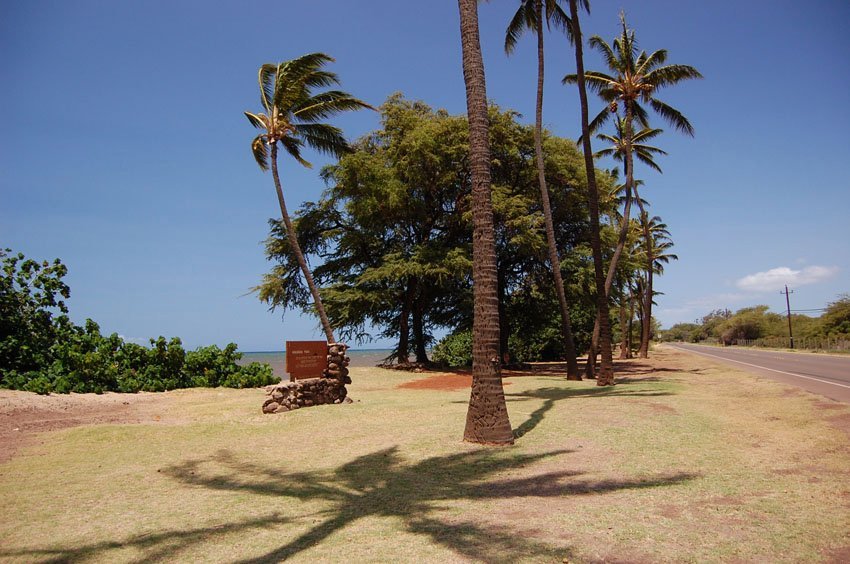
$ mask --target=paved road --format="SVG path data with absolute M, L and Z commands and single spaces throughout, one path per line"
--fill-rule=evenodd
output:
M 806 390 L 841 402 L 850 403 L 850 357 L 825 355 L 806 353 L 790 353 L 731 347 L 726 348 L 677 343 L 668 345 L 675 349 L 687 351 L 729 364 L 784 383 L 800 387 Z

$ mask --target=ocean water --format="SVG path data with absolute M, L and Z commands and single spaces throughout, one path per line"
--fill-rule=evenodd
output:
M 271 366 L 275 375 L 280 377 L 284 380 L 288 380 L 288 376 L 286 372 L 285 351 L 263 351 L 261 352 L 249 352 L 243 353 L 243 356 L 239 364 L 247 364 L 253 362 L 258 362 L 267 364 Z M 392 351 L 391 349 L 348 349 L 347 354 L 350 358 L 350 367 L 372 367 L 382 362 L 384 358 L 390 355 Z

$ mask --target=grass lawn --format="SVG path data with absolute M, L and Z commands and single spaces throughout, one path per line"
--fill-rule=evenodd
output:
M 554 373 L 507 377 L 505 390 L 517 445 L 497 450 L 461 443 L 469 389 L 398 388 L 402 384 L 434 375 L 352 368 L 351 405 L 315 407 L 277 415 L 261 415 L 263 390 L 185 390 L 158 395 L 126 423 L 100 423 L 44 432 L 0 465 L 0 561 L 166 561 L 425 562 L 602 562 L 847 562 L 850 556 L 850 408 L 686 353 L 661 350 L 650 360 L 618 363 L 618 386 L 598 389 L 593 382 L 568 382 Z M 8 412 L 1 424 L 16 424 Z

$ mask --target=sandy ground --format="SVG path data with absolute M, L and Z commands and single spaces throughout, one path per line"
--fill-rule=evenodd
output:
M 38 442 L 39 433 L 88 424 L 119 423 L 139 423 L 163 420 L 168 411 L 169 393 L 152 393 L 124 394 L 112 393 L 98 394 L 56 394 L 44 396 L 28 392 L 0 389 L 0 463 L 8 461 L 21 446 Z

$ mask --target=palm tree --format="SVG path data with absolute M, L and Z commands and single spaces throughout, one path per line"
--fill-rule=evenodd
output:
M 513 444 L 513 435 L 508 416 L 502 383 L 499 348 L 499 318 L 494 225 L 491 194 L 489 141 L 485 75 L 479 37 L 477 0 L 458 0 L 464 76 L 469 123 L 470 167 L 472 181 L 473 241 L 473 287 L 474 295 L 473 346 L 473 380 L 464 436 L 465 441 L 484 444 L 499 445 Z
M 600 337 L 601 361 L 600 372 L 597 378 L 597 386 L 614 385 L 612 350 L 612 340 L 608 306 L 608 298 L 605 291 L 605 281 L 601 245 L 599 213 L 599 194 L 596 179 L 590 137 L 591 130 L 588 121 L 588 108 L 583 59 L 583 42 L 578 15 L 578 0 L 569 0 L 572 35 L 575 48 L 576 74 L 581 107 L 582 141 L 588 188 L 588 202 L 590 210 L 590 224 L 591 244 L 594 262 L 594 276 L 597 295 L 597 315 L 600 322 Z M 584 9 L 589 12 L 589 0 L 580 0 Z
M 660 168 L 654 161 L 654 155 L 667 155 L 664 150 L 644 143 L 663 133 L 661 129 L 644 128 L 633 136 L 630 143 L 625 136 L 626 126 L 625 120 L 621 118 L 617 120 L 616 126 L 618 135 L 598 134 L 597 138 L 610 144 L 609 146 L 596 152 L 594 157 L 610 156 L 619 161 L 624 162 L 626 181 L 621 188 L 625 193 L 623 200 L 624 212 L 619 218 L 620 229 L 617 245 L 610 261 L 605 282 L 605 294 L 610 298 L 611 290 L 618 264 L 626 242 L 630 223 L 630 210 L 633 199 L 632 192 L 640 182 L 634 179 L 632 154 L 649 167 L 661 172 Z M 596 318 L 586 369 L 587 377 L 592 377 L 595 366 L 596 351 L 598 346 L 599 334 L 599 317 Z
M 259 71 L 259 83 L 264 113 L 244 112 L 250 123 L 262 132 L 252 140 L 252 149 L 255 159 L 262 170 L 271 169 L 282 217 L 291 247 L 314 300 L 315 306 L 328 342 L 334 342 L 333 332 L 308 264 L 298 242 L 295 229 L 287 211 L 277 167 L 278 143 L 301 165 L 309 168 L 313 166 L 301 156 L 301 150 L 305 145 L 326 154 L 338 156 L 350 149 L 339 128 L 318 121 L 341 112 L 372 107 L 344 92 L 335 89 L 314 94 L 313 89 L 340 83 L 337 75 L 322 68 L 334 59 L 324 53 L 313 53 L 278 64 L 263 64 Z
M 582 78 L 576 74 L 564 76 L 563 83 L 577 83 L 584 77 L 589 88 L 596 92 L 607 104 L 589 125 L 590 132 L 599 129 L 618 108 L 621 103 L 625 112 L 621 136 L 624 142 L 624 158 L 627 171 L 633 170 L 634 120 L 638 121 L 644 128 L 649 128 L 648 113 L 642 104 L 646 104 L 676 129 L 692 136 L 694 128 L 682 113 L 655 97 L 656 91 L 688 79 L 703 78 L 694 67 L 687 65 L 665 65 L 668 54 L 666 50 L 658 50 L 650 54 L 638 50 L 634 31 L 627 28 L 625 14 L 621 12 L 620 16 L 622 28 L 619 36 L 610 45 L 598 36 L 593 36 L 588 44 L 601 53 L 612 74 L 589 70 Z M 641 348 L 641 356 L 645 357 L 649 350 Z M 647 253 L 647 260 L 651 260 L 651 253 Z M 648 271 L 653 268 L 649 262 Z
M 537 40 L 537 55 L 538 65 L 535 124 L 534 135 L 535 154 L 548 248 L 549 259 L 561 313 L 562 331 L 567 358 L 567 380 L 581 380 L 577 363 L 575 346 L 570 323 L 569 312 L 554 231 L 549 193 L 546 182 L 542 142 L 542 122 L 544 71 L 544 47 L 543 16 L 544 0 L 520 0 L 520 5 L 507 28 L 504 48 L 508 56 L 512 53 L 520 36 L 527 29 L 535 33 Z M 569 20 L 556 0 L 545 0 L 547 24 L 554 22 L 558 27 L 569 30 Z
M 645 278 L 641 300 L 643 313 L 641 329 L 641 339 L 638 353 L 641 358 L 647 358 L 650 340 L 652 307 L 654 295 L 653 284 L 654 275 L 663 273 L 665 265 L 672 260 L 678 260 L 677 255 L 668 252 L 673 246 L 667 226 L 658 216 L 648 217 L 642 202 L 638 199 L 641 210 L 641 228 L 643 232 L 645 261 Z

